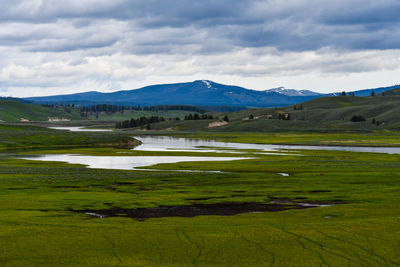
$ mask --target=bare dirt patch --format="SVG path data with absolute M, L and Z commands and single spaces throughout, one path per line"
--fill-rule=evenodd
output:
M 228 122 L 224 121 L 218 121 L 216 122 L 212 122 L 208 124 L 208 128 L 210 128 L 222 126 L 229 124 Z

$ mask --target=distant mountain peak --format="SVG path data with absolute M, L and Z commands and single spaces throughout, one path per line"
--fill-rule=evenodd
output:
M 272 92 L 277 93 L 288 96 L 314 96 L 323 95 L 309 90 L 303 90 L 287 89 L 284 87 L 276 87 L 278 88 L 267 89 L 269 90 L 264 90 L 264 92 L 270 93 Z
M 212 86 L 211 85 L 211 81 L 207 80 L 202 80 L 202 82 L 208 87 L 206 88 L 211 88 Z
M 215 84 L 213 81 L 207 80 L 196 80 L 198 81 L 194 81 L 195 84 L 196 82 L 201 84 L 207 88 L 210 89 L 217 89 L 212 86 Z
M 143 106 L 160 105 L 174 105 L 227 106 L 268 107 L 286 106 L 299 103 L 322 96 L 329 96 L 332 94 L 322 94 L 306 90 L 297 90 L 280 87 L 262 91 L 247 89 L 239 86 L 219 84 L 209 80 L 197 80 L 192 82 L 152 85 L 136 89 L 119 91 L 108 93 L 92 92 L 94 91 L 67 95 L 59 95 L 43 97 L 31 97 L 25 99 L 38 103 L 60 103 L 91 104 L 99 103 L 103 104 L 108 103 L 123 105 L 139 105 Z M 370 95 L 372 90 L 365 90 L 363 91 L 356 91 L 356 96 Z M 386 90 L 395 89 L 391 87 L 373 89 L 376 94 Z

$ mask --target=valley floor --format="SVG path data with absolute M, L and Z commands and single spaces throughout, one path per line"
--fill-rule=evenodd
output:
M 400 155 L 330 151 L 298 151 L 281 155 L 263 154 L 253 150 L 241 151 L 246 160 L 215 162 L 185 162 L 152 166 L 160 171 L 144 171 L 90 169 L 78 164 L 24 160 L 15 157 L 24 154 L 58 154 L 113 155 L 192 155 L 197 152 L 177 152 L 165 151 L 160 153 L 111 148 L 54 148 L 47 150 L 14 151 L 0 156 L 0 266 L 271 266 L 400 266 Z M 191 217 L 165 217 L 136 219 L 129 216 L 128 210 L 173 206 L 210 204 L 255 203 L 286 205 L 287 209 L 278 211 L 255 212 L 232 215 L 206 215 Z M 370 135 L 334 135 L 310 134 L 306 135 L 216 134 L 204 135 L 197 133 L 186 136 L 252 143 L 279 143 L 285 140 L 289 143 L 313 144 L 324 141 L 337 142 L 350 139 L 356 144 L 398 145 L 400 138 L 395 134 L 380 138 Z M 113 210 L 120 211 L 113 216 L 101 218 L 83 212 Z M 288 209 L 296 203 L 321 204 L 327 205 L 303 209 Z M 225 153 L 208 152 L 200 154 L 210 156 L 226 156 Z M 216 172 L 180 172 L 183 170 L 220 171 Z

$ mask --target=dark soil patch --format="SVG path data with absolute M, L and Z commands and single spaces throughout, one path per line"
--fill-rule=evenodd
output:
M 50 187 L 57 188 L 66 189 L 70 189 L 75 188 L 73 189 L 80 188 L 79 186 L 52 186 Z
M 214 197 L 210 197 L 194 198 L 189 198 L 185 200 L 194 201 L 208 200 L 213 199 L 223 199 L 228 197 L 225 196 L 218 196 Z
M 204 204 L 183 205 L 171 206 L 163 206 L 148 208 L 127 209 L 118 207 L 113 207 L 109 209 L 104 209 L 96 210 L 92 209 L 76 210 L 71 211 L 87 214 L 98 218 L 111 217 L 127 217 L 142 221 L 149 218 L 176 217 L 193 217 L 203 215 L 213 215 L 230 216 L 240 214 L 256 212 L 273 212 L 294 209 L 301 209 L 312 208 L 310 207 L 306 207 L 294 204 L 280 204 L 276 203 L 268 204 L 251 202 L 247 203 L 226 203 Z
M 122 186 L 127 185 L 131 185 L 136 183 L 130 182 L 116 182 L 118 183 L 113 183 L 113 185 Z
M 254 195 L 250 194 L 246 195 L 247 194 L 232 194 L 231 197 L 265 197 L 265 195 L 259 194 L 252 194 Z

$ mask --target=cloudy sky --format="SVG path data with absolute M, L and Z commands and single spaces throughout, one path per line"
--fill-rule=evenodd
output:
M 93 90 L 108 92 L 125 89 L 132 89 L 151 84 L 190 81 L 198 79 L 208 79 L 219 83 L 232 84 L 260 90 L 281 86 L 325 92 L 400 84 L 400 0 L 247 0 L 90 0 L 0 0 L 0 96 L 32 96 L 79 92 Z

